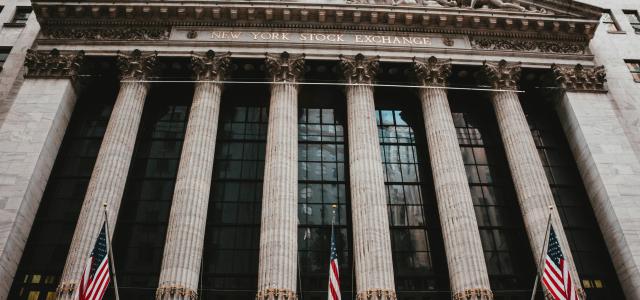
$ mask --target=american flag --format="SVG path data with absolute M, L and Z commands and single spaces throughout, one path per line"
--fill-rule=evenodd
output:
M 562 251 L 553 227 L 551 226 L 550 230 L 549 241 L 543 274 L 543 283 L 555 300 L 578 300 L 575 288 L 574 288 L 570 272 L 570 267 L 564 258 Z
M 339 266 L 337 252 L 335 237 L 335 234 L 332 226 L 330 257 L 329 279 L 328 290 L 328 300 L 341 300 L 340 280 L 339 273 Z
M 108 261 L 108 255 L 106 231 L 106 227 L 104 223 L 97 239 L 95 245 L 86 265 L 82 275 L 79 290 L 79 300 L 101 300 L 109 284 L 110 280 Z

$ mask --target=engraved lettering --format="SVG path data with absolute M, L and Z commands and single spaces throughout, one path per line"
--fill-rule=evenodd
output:
M 241 33 L 239 32 L 232 32 L 230 33 L 232 38 L 234 39 L 238 39 L 239 38 Z
M 253 40 L 257 40 L 260 34 L 261 33 L 252 32 L 251 33 L 253 36 Z
M 360 35 L 355 35 L 355 39 L 356 43 L 363 43 L 362 36 Z
M 290 40 L 288 34 L 290 33 L 282 33 L 282 39 L 285 40 L 289 41 Z
M 344 38 L 343 40 L 344 35 L 342 34 L 338 34 L 337 37 L 337 41 L 342 42 L 344 42 Z

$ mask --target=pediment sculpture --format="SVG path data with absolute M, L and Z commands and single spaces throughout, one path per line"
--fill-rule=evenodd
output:
M 389 5 L 414 5 L 433 6 L 456 7 L 484 8 L 495 9 L 500 9 L 524 11 L 528 11 L 528 9 L 520 4 L 517 0 L 508 1 L 510 0 L 347 0 L 347 3 L 354 4 L 366 4 Z M 539 12 L 544 12 L 544 10 L 540 10 Z M 537 9 L 532 11 L 538 11 Z

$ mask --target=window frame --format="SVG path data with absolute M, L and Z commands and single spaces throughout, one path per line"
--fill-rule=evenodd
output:
M 638 10 L 623 10 L 623 12 L 627 18 L 628 22 L 629 20 L 629 24 L 634 30 L 635 34 L 640 34 L 640 16 L 638 12 Z M 633 19 L 631 18 L 635 18 L 635 22 Z
M 620 26 L 615 16 L 611 10 L 608 9 L 603 11 L 601 19 L 602 24 L 604 24 L 608 25 L 607 32 L 607 33 L 618 34 L 626 34 L 626 33 Z M 605 16 L 608 15 L 611 21 L 605 21 Z M 612 24 L 615 29 L 616 30 L 611 30 L 610 25 L 611 27 Z
M 7 61 L 12 49 L 12 47 L 10 47 L 0 46 L 0 72 L 3 70 L 3 66 L 6 61 Z M 6 57 L 3 58 L 4 54 L 6 54 Z
M 12 17 L 10 22 L 4 24 L 5 26 L 10 27 L 22 27 L 26 26 L 26 22 L 27 23 L 30 16 L 34 9 L 30 6 L 17 6 Z M 17 18 L 22 15 L 25 15 L 25 18 Z
M 640 60 L 629 60 L 625 59 L 624 62 L 632 76 L 632 78 L 636 83 L 640 83 Z M 632 69 L 631 65 L 633 65 L 633 64 L 637 65 L 636 68 Z

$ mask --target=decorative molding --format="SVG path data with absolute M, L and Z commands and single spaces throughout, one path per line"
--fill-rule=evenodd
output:
M 563 88 L 567 91 L 584 92 L 606 92 L 604 85 L 606 81 L 606 72 L 604 66 L 599 66 L 586 68 L 580 64 L 574 66 L 568 65 L 554 65 L 550 66 L 553 73 L 554 73 L 555 79 L 559 86 Z
M 181 286 L 176 286 L 170 285 L 172 286 L 163 286 L 159 287 L 156 291 L 156 299 L 164 299 L 164 296 L 179 296 L 179 299 L 197 300 L 198 296 L 197 292 L 188 288 Z
M 59 298 L 65 295 L 72 295 L 76 288 L 76 283 L 68 282 L 63 282 L 58 285 L 58 286 L 56 290 L 56 294 Z
M 414 57 L 413 62 L 413 69 L 420 83 L 424 86 L 432 86 L 443 87 L 447 85 L 448 78 L 451 73 L 451 59 L 445 61 L 439 60 L 434 56 L 430 56 L 426 61 L 422 61 L 418 60 Z
M 117 65 L 120 71 L 120 77 L 122 81 L 129 80 L 141 81 L 145 80 L 153 74 L 157 63 L 157 52 L 147 55 L 143 55 L 141 51 L 135 48 L 130 55 L 125 55 L 121 53 L 118 53 L 117 60 Z
M 485 81 L 491 85 L 493 89 L 514 90 L 518 88 L 517 84 L 520 78 L 521 70 L 521 63 L 509 63 L 504 60 L 502 60 L 496 63 L 484 61 L 482 68 L 482 76 Z
M 165 40 L 169 39 L 171 29 L 163 27 L 140 27 L 136 26 L 124 27 L 106 27 L 96 28 L 72 27 L 63 26 L 65 27 L 45 27 L 42 32 L 42 37 L 48 39 L 60 39 L 83 40 L 99 41 L 104 40 L 134 40 L 138 41 L 151 40 Z
M 587 54 L 588 50 L 588 40 L 583 43 L 577 42 L 555 41 L 533 40 L 510 39 L 504 38 L 471 37 L 470 37 L 470 41 L 472 48 L 486 50 L 506 50 L 532 52 L 547 53 L 576 54 Z
M 453 296 L 453 300 L 491 300 L 494 298 L 491 290 L 482 288 L 477 288 L 473 289 L 466 289 L 460 292 L 455 293 Z
M 266 68 L 272 82 L 298 82 L 304 73 L 304 54 L 298 55 L 292 55 L 285 51 L 278 55 L 265 54 L 265 58 Z
M 80 51 L 75 54 L 65 55 L 61 55 L 57 49 L 54 49 L 47 53 L 28 49 L 27 51 L 24 65 L 28 68 L 24 77 L 31 78 L 66 78 L 75 79 L 78 73 L 78 71 L 84 59 L 84 51 Z
M 371 289 L 373 290 L 369 290 L 361 292 L 357 294 L 357 300 L 397 300 L 397 296 L 395 291 L 393 290 L 379 289 Z
M 200 81 L 211 80 L 215 80 L 217 81 L 224 80 L 226 74 L 229 69 L 231 53 L 229 52 L 216 56 L 214 51 L 210 50 L 203 56 L 192 54 L 191 59 L 191 64 L 196 80 Z
M 264 290 L 258 291 L 256 296 L 256 300 L 297 300 L 297 295 L 294 291 L 286 289 L 269 288 Z
M 367 58 L 362 54 L 360 53 L 351 58 L 346 57 L 342 55 L 339 56 L 340 61 L 339 63 L 345 79 L 349 84 L 372 84 L 379 69 L 379 56 Z

